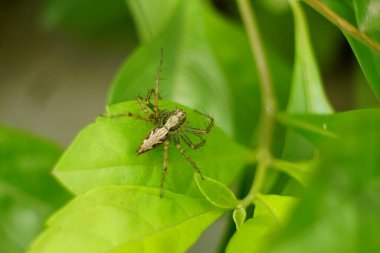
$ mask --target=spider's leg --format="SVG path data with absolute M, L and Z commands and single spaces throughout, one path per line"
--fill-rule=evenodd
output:
M 163 166 L 163 170 L 161 179 L 160 188 L 160 198 L 164 197 L 163 196 L 163 190 L 165 179 L 167 172 L 167 165 L 168 153 L 169 143 L 170 143 L 169 139 L 166 139 L 164 142 L 164 151 Z
M 155 118 L 158 118 L 159 116 L 159 110 L 158 106 L 159 96 L 159 85 L 160 77 L 163 61 L 163 49 L 161 48 L 160 62 L 158 67 L 157 70 L 156 78 L 155 83 L 155 93 L 154 102 L 153 109 L 154 107 Z
M 154 92 L 154 89 L 149 89 L 149 90 L 145 99 L 145 105 L 154 112 L 155 112 L 154 106 L 151 102 L 151 96 Z
M 196 134 L 202 134 L 200 135 L 208 134 L 211 130 L 214 124 L 214 119 L 210 116 L 206 114 L 202 113 L 198 111 L 194 111 L 200 114 L 209 119 L 209 123 L 208 126 L 204 129 L 200 129 L 189 127 L 185 127 L 185 130 L 191 133 Z
M 141 96 L 137 96 L 136 98 L 141 108 L 148 117 L 149 117 L 150 113 L 148 112 L 147 108 L 143 102 L 142 103 L 142 99 Z
M 197 165 L 189 156 L 182 147 L 181 147 L 179 138 L 175 136 L 174 137 L 175 145 L 176 147 L 180 152 L 193 167 L 197 173 L 201 176 L 202 179 L 204 179 L 202 175 L 200 170 Z
M 191 141 L 189 137 L 184 134 L 181 134 L 182 141 L 183 139 L 185 143 L 192 149 L 194 149 L 194 150 L 199 148 L 205 145 L 206 141 L 201 135 L 196 135 L 200 140 L 200 142 L 196 144 L 195 144 Z
M 109 119 L 124 117 L 132 117 L 138 119 L 140 119 L 146 121 L 150 121 L 152 120 L 148 117 L 143 116 L 136 114 L 128 112 L 124 113 L 123 113 L 111 115 L 101 115 L 102 117 L 111 118 Z

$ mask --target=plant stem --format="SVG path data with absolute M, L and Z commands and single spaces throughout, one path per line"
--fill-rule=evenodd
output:
M 319 0 L 302 0 L 328 19 L 343 31 L 347 33 L 358 40 L 359 41 L 375 50 L 376 52 L 380 53 L 380 43 L 379 43 L 372 39 L 362 32 L 360 31 L 346 20 L 333 11 Z
M 248 0 L 237 0 L 238 7 L 247 33 L 250 44 L 253 57 L 255 61 L 260 84 L 263 107 L 260 124 L 260 135 L 259 150 L 257 156 L 257 169 L 254 181 L 248 195 L 242 200 L 241 204 L 245 207 L 253 203 L 256 193 L 260 191 L 265 177 L 266 171 L 271 160 L 270 146 L 271 146 L 275 116 L 277 109 L 277 103 L 272 84 L 263 45 L 261 41 L 260 35 L 251 4 Z

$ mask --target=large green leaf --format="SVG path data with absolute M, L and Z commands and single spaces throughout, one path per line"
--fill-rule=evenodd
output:
M 51 176 L 50 171 L 62 151 L 54 144 L 50 142 L 19 131 L 2 126 L 0 126 L 0 236 L 0 252 L 15 253 L 24 251 L 30 242 L 42 228 L 43 222 L 48 215 L 68 199 L 68 195 L 63 190 Z
M 181 1 L 175 10 L 175 14 L 160 34 L 136 51 L 123 66 L 115 80 L 108 104 L 112 104 L 135 98 L 137 94 L 144 95 L 148 88 L 153 88 L 156 75 L 156 70 L 160 61 L 160 49 L 164 48 L 164 64 L 160 89 L 161 95 L 166 99 L 183 104 L 201 111 L 206 111 L 214 116 L 218 121 L 220 126 L 229 134 L 233 133 L 231 105 L 231 100 L 225 77 L 206 42 L 206 36 L 204 28 L 204 17 L 208 13 L 203 7 L 203 2 L 199 0 L 192 1 Z
M 295 212 L 288 227 L 273 242 L 274 248 L 265 252 L 353 252 L 377 252 L 380 247 L 378 224 L 380 224 L 379 210 L 380 206 L 380 154 L 378 146 L 380 142 L 380 110 L 362 110 L 327 116 L 306 116 L 307 120 L 312 124 L 324 126 L 337 134 L 339 138 L 324 138 L 324 142 L 320 142 L 320 153 L 321 161 L 318 169 L 318 173 L 313 183 Z M 314 133 L 309 134 L 303 128 L 302 133 L 316 141 L 318 136 Z
M 166 192 L 166 198 L 160 198 L 159 190 L 145 187 L 127 186 L 108 186 L 99 188 L 78 197 L 68 205 L 53 216 L 48 223 L 48 227 L 32 245 L 28 253 L 58 253 L 62 252 L 81 253 L 100 253 L 107 252 L 111 253 L 132 252 L 184 252 L 193 244 L 207 226 L 218 218 L 222 213 L 221 209 L 214 207 L 205 199 L 192 198 L 184 195 Z
M 194 108 L 212 113 L 224 130 L 232 134 L 240 142 L 248 145 L 252 143 L 253 128 L 257 123 L 260 113 L 260 93 L 255 68 L 246 36 L 242 27 L 232 22 L 219 14 L 205 1 L 163 1 L 163 10 L 159 12 L 150 8 L 151 1 L 127 1 L 130 6 L 139 31 L 144 34 L 149 33 L 153 34 L 146 44 L 129 59 L 121 70 L 114 83 L 114 88 L 109 101 L 113 103 L 131 99 L 137 94 L 144 94 L 148 88 L 153 87 L 156 71 L 159 61 L 159 53 L 161 46 L 164 50 L 164 70 L 162 74 L 161 90 L 164 98 L 184 104 Z M 271 69 L 282 106 L 286 103 L 290 76 L 288 65 L 279 59 L 278 55 L 268 50 Z
M 135 185 L 141 185 L 153 187 L 159 187 L 162 173 L 163 155 L 163 147 L 161 146 L 141 155 L 136 155 L 136 149 L 154 126 L 144 121 L 129 117 L 109 119 L 100 117 L 96 122 L 82 130 L 63 156 L 55 168 L 54 173 L 71 191 L 77 194 L 102 185 L 120 184 Z M 203 175 L 216 179 L 225 184 L 230 184 L 242 168 L 251 158 L 250 152 L 236 144 L 219 129 L 216 125 L 211 132 L 205 136 L 208 144 L 200 149 L 193 150 L 182 144 L 188 154 L 200 167 Z M 165 188 L 175 193 L 188 194 L 192 196 L 201 196 L 193 177 L 194 170 L 171 142 L 169 149 L 168 160 L 168 174 L 166 180 Z M 170 102 L 161 101 L 160 107 L 167 109 L 176 107 L 184 109 L 187 113 L 187 120 L 191 126 L 204 128 L 207 124 L 207 119 L 201 115 L 189 109 Z M 130 112 L 138 114 L 143 114 L 139 105 L 135 100 L 114 105 L 108 107 L 108 114 L 113 115 L 125 112 Z
M 296 198 L 276 195 L 259 195 L 256 202 L 254 217 L 255 218 L 247 220 L 239 230 L 239 231 L 234 234 L 229 243 L 227 249 L 227 253 L 242 252 L 250 252 L 252 253 L 261 252 L 267 243 L 272 241 L 274 236 L 285 224 L 289 215 L 297 200 Z

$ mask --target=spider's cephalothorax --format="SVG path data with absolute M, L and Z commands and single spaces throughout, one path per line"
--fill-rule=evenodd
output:
M 163 187 L 167 170 L 167 162 L 168 150 L 170 141 L 174 142 L 176 147 L 186 159 L 201 176 L 203 178 L 201 173 L 197 165 L 187 154 L 180 144 L 180 140 L 182 140 L 192 149 L 197 149 L 203 146 L 206 141 L 203 136 L 211 131 L 214 121 L 210 116 L 197 112 L 209 119 L 209 123 L 206 129 L 198 129 L 187 126 L 186 113 L 180 109 L 175 109 L 169 112 L 165 110 L 160 110 L 158 105 L 159 93 L 160 70 L 162 65 L 162 51 L 161 53 L 161 59 L 157 74 L 155 89 L 156 90 L 150 89 L 143 103 L 142 97 L 137 97 L 137 100 L 145 114 L 144 116 L 131 113 L 126 113 L 109 116 L 113 118 L 125 116 L 137 118 L 154 123 L 155 127 L 151 130 L 136 151 L 138 155 L 153 149 L 159 145 L 164 144 L 163 173 L 160 186 L 161 192 L 161 197 L 163 194 Z M 199 143 L 194 144 L 191 139 L 186 135 L 189 133 L 199 137 Z M 151 97 L 154 92 L 154 105 L 151 101 Z

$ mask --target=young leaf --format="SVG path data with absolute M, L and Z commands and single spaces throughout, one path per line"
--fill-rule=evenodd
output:
M 53 216 L 48 223 L 48 227 L 33 244 L 28 253 L 59 253 L 63 252 L 84 253 L 97 253 L 110 252 L 114 253 L 129 252 L 185 252 L 196 240 L 207 226 L 218 218 L 223 211 L 211 205 L 206 199 L 192 198 L 184 195 L 166 192 L 165 198 L 160 198 L 160 190 L 146 187 L 128 186 L 109 186 L 96 189 L 78 197 L 68 205 Z
M 339 114 L 326 117 L 314 116 L 314 121 L 328 120 L 339 135 L 337 139 L 328 139 L 320 147 L 321 160 L 318 172 L 299 206 L 290 220 L 289 225 L 274 241 L 272 250 L 267 249 L 265 252 L 275 253 L 287 251 L 296 253 L 301 252 L 377 252 L 380 246 L 378 225 L 380 221 L 379 213 L 380 203 L 378 196 L 380 196 L 380 152 L 378 147 L 380 142 L 379 130 L 380 126 L 380 110 L 366 110 Z
M 287 112 L 294 113 L 304 112 L 321 113 L 328 113 L 333 111 L 324 92 L 323 86 L 309 37 L 307 24 L 302 10 L 298 1 L 296 0 L 288 0 L 291 4 L 292 9 L 295 21 L 296 44 L 295 45 L 296 51 L 292 85 L 290 97 Z
M 273 195 L 259 195 L 257 200 L 253 219 L 247 220 L 239 230 L 232 237 L 227 247 L 227 253 L 242 252 L 250 252 L 255 253 L 262 252 L 262 250 L 266 245 L 272 241 L 275 234 L 285 223 L 290 212 L 297 201 L 292 197 Z
M 58 177 L 60 181 L 76 194 L 104 185 L 140 185 L 154 187 L 159 187 L 162 174 L 163 158 L 163 147 L 161 146 L 138 156 L 135 151 L 155 125 L 130 117 L 111 119 L 101 116 L 97 121 L 83 129 L 64 154 L 54 170 L 54 174 Z M 204 137 L 207 141 L 205 146 L 197 150 L 193 150 L 187 147 L 185 143 L 180 143 L 188 154 L 199 166 L 204 176 L 208 176 L 228 185 L 238 174 L 246 163 L 251 160 L 251 153 L 228 138 L 218 127 L 214 126 L 213 130 Z M 194 169 L 178 151 L 173 143 L 170 143 L 168 154 L 168 172 L 164 188 L 176 193 L 187 194 L 191 196 L 201 196 L 193 178 Z M 201 115 L 188 108 L 169 102 L 161 101 L 160 107 L 170 110 L 176 107 L 184 110 L 187 114 L 187 120 L 190 126 L 203 128 L 208 124 L 207 119 Z M 141 107 L 135 100 L 108 107 L 108 116 L 128 112 L 142 115 Z
M 216 206 L 221 208 L 232 209 L 237 207 L 239 203 L 233 192 L 229 188 L 223 184 L 214 179 L 207 177 L 203 177 L 197 173 L 195 173 L 194 176 L 199 189 L 209 202 Z
M 54 144 L 50 142 L 19 131 L 0 125 L 0 218 L 1 222 L 0 231 L 0 252 L 15 253 L 24 252 L 26 248 L 43 226 L 43 222 L 48 215 L 68 199 L 68 195 L 50 175 L 50 170 L 61 153 L 61 149 Z
M 238 206 L 233 212 L 233 219 L 235 223 L 236 229 L 237 230 L 239 230 L 241 228 L 245 221 L 246 217 L 246 211 L 244 207 L 240 206 Z

